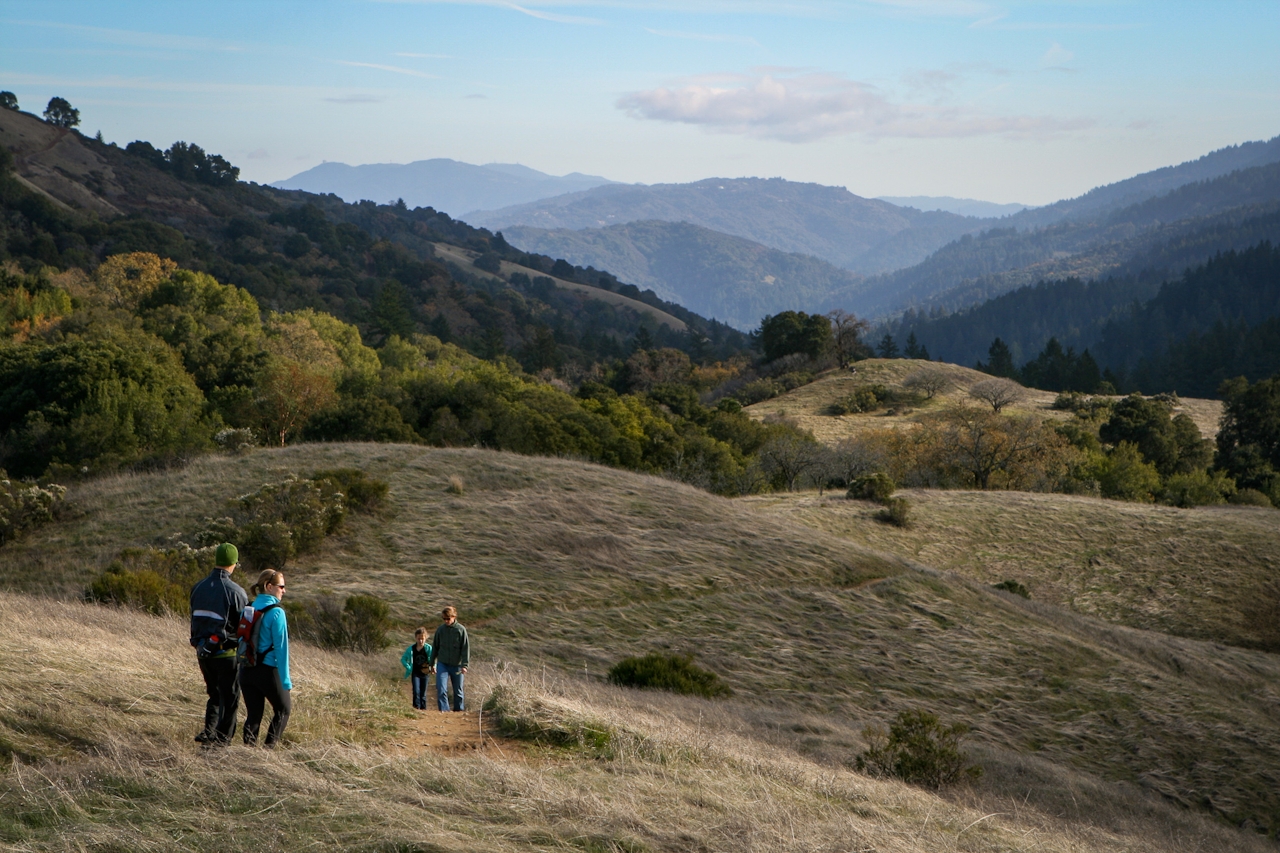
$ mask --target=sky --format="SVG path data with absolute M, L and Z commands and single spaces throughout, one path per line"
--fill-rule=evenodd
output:
M 1014 2 L 995 0 L 432 0 L 224 0 L 220 3 L 50 0 L 0 0 L 0 89 L 16 93 L 21 109 L 38 114 L 54 95 L 80 109 L 81 131 L 110 141 L 193 142 L 241 167 L 241 178 L 265 183 L 289 177 L 321 162 L 396 163 L 442 157 L 473 163 L 518 163 L 556 175 L 577 171 L 626 182 L 665 183 L 716 177 L 777 177 L 845 187 L 861 196 L 943 195 L 1040 205 L 1230 145 L 1280 135 L 1279 0 Z

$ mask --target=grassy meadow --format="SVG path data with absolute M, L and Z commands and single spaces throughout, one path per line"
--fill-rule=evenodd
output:
M 227 849 L 258 832 L 264 849 L 474 850 L 1189 851 L 1271 849 L 1256 830 L 1280 827 L 1274 768 L 1280 767 L 1280 658 L 1207 640 L 1230 616 L 1191 613 L 1214 569 L 1171 573 L 1156 622 L 1144 623 L 1139 603 L 1162 561 L 1158 555 L 1131 571 L 1134 555 L 1234 547 L 1262 568 L 1276 551 L 1249 509 L 1213 516 L 1167 509 L 1197 523 L 1174 524 L 1164 509 L 1061 496 L 1019 495 L 1028 506 L 987 508 L 966 492 L 916 496 L 918 527 L 898 532 L 870 519 L 867 504 L 803 495 L 730 501 L 678 483 L 569 460 L 396 445 L 334 444 L 201 457 L 182 469 L 102 478 L 72 487 L 70 516 L 4 547 L 0 674 L 1 842 L 22 849 Z M 456 603 L 473 637 L 472 702 L 494 695 L 492 714 L 532 721 L 567 746 L 529 746 L 473 755 L 405 758 L 394 746 L 408 709 L 397 680 L 400 645 L 370 658 L 296 648 L 294 711 L 285 750 L 200 752 L 192 743 L 204 697 L 183 621 L 75 602 L 80 590 L 123 546 L 185 541 L 231 499 L 276 478 L 341 466 L 357 467 L 390 483 L 389 500 L 377 516 L 352 516 L 323 549 L 286 567 L 290 598 L 361 592 L 387 598 L 409 636 L 446 602 Z M 982 778 L 936 794 L 852 771 L 868 727 L 913 707 L 967 723 Z M 733 688 L 733 698 L 713 702 L 606 686 L 603 675 L 621 657 L 656 650 L 688 652 Z M 1113 531 L 1111 582 L 1070 580 L 1092 529 Z M 1032 601 L 989 589 L 975 550 L 1007 551 L 1005 572 L 1032 587 Z M 1075 533 L 1056 526 L 1070 512 Z
M 827 372 L 814 381 L 779 396 L 747 407 L 746 411 L 753 417 L 784 416 L 815 436 L 821 442 L 830 444 L 869 430 L 910 427 L 919 415 L 963 402 L 973 405 L 984 405 L 970 399 L 967 392 L 974 383 L 991 379 L 990 375 L 958 365 L 911 359 L 868 359 L 854 363 L 854 371 L 836 369 Z M 891 413 L 829 415 L 826 410 L 833 402 L 852 393 L 860 386 L 879 383 L 891 388 L 900 386 L 914 374 L 924 370 L 940 372 L 950 381 L 950 388 L 918 406 Z M 1222 408 L 1222 401 L 1185 398 L 1174 408 L 1174 414 L 1184 412 L 1195 422 L 1203 437 L 1212 438 L 1217 434 Z M 1018 415 L 1032 414 L 1062 420 L 1073 418 L 1072 412 L 1052 409 L 1057 393 L 1027 387 L 1024 398 L 1003 411 Z

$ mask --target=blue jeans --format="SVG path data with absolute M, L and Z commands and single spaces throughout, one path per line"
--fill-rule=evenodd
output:
M 438 709 L 443 712 L 464 710 L 464 692 L 463 685 L 464 677 L 460 666 L 437 663 L 436 683 L 437 689 Z M 450 701 L 450 691 L 453 695 L 452 709 Z
M 427 709 L 426 699 L 430 677 L 430 674 L 422 674 L 414 673 L 411 678 L 413 701 L 413 708 L 425 710 Z

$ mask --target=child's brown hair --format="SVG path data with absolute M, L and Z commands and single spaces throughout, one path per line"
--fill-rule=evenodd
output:
M 415 629 L 414 634 L 415 638 L 420 637 L 424 637 L 427 635 L 427 631 L 426 627 L 419 627 Z

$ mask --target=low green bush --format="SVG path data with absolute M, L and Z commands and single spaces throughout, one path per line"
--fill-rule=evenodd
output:
M 1160 502 L 1177 507 L 1188 507 L 1224 504 L 1236 491 L 1235 481 L 1223 471 L 1211 471 L 1198 470 L 1186 473 L 1177 473 L 1167 477 L 1161 489 Z
M 54 484 L 43 486 L 12 481 L 0 468 L 0 545 L 16 538 L 25 532 L 53 521 L 59 517 L 65 508 L 65 487 Z
M 855 759 L 857 770 L 873 775 L 897 778 L 909 783 L 936 789 L 957 782 L 964 776 L 976 777 L 981 775 L 981 767 L 968 764 L 968 757 L 959 746 L 970 728 L 962 722 L 944 726 L 937 715 L 921 710 L 908 710 L 899 713 L 887 732 L 874 725 L 863 730 L 870 747 Z
M 392 645 L 388 634 L 394 626 L 388 603 L 374 596 L 362 594 L 348 596 L 343 602 L 333 595 L 323 595 L 314 599 L 286 601 L 284 605 L 289 616 L 291 634 L 325 648 L 360 652 L 367 655 L 375 653 Z
M 85 598 L 90 601 L 131 607 L 159 615 L 166 613 L 189 615 L 189 596 L 191 587 L 214 568 L 215 546 L 195 550 L 181 543 L 173 548 L 124 548 L 120 554 L 85 591 Z M 244 587 L 246 579 L 238 576 L 233 578 Z
M 386 481 L 370 478 L 362 470 L 351 468 L 342 468 L 316 471 L 310 479 L 318 483 L 327 482 L 343 494 L 347 505 L 352 510 L 362 512 L 372 512 L 380 506 L 388 493 L 389 485 Z
M 1007 579 L 991 586 L 995 589 L 1005 591 L 1028 599 L 1030 598 L 1029 591 L 1026 586 L 1015 580 Z
M 1257 489 L 1249 488 L 1245 488 L 1239 490 L 1228 498 L 1228 503 L 1235 505 L 1253 506 L 1262 507 L 1272 507 L 1273 505 L 1270 499 L 1267 495 Z
M 668 654 L 653 652 L 641 657 L 629 657 L 615 664 L 608 673 L 608 681 L 619 686 L 640 688 L 661 689 L 676 693 L 701 696 L 705 698 L 718 698 L 732 695 L 731 689 L 721 681 L 717 675 L 694 664 L 692 655 Z
M 265 484 L 256 491 L 239 497 L 231 502 L 232 516 L 205 519 L 204 529 L 195 534 L 196 541 L 203 545 L 213 545 L 225 541 L 237 544 L 243 561 L 249 569 L 282 568 L 296 555 L 313 551 L 341 525 L 349 508 L 372 512 L 385 497 L 389 486 L 383 481 L 371 479 L 356 469 L 334 469 L 318 472 L 309 479 L 289 478 L 283 481 Z
M 897 489 L 897 485 L 888 474 L 881 472 L 871 474 L 858 477 L 852 481 L 846 495 L 848 499 L 869 500 L 883 504 L 887 503 Z
M 878 520 L 903 528 L 907 528 L 911 526 L 909 510 L 910 505 L 906 498 L 890 498 L 884 502 L 885 506 L 876 516 Z
M 876 411 L 883 407 L 890 397 L 890 393 L 884 384 L 863 385 L 858 387 L 851 393 L 837 400 L 830 405 L 827 410 L 829 414 L 836 415 L 855 413 L 867 413 Z

